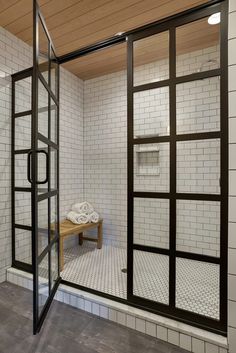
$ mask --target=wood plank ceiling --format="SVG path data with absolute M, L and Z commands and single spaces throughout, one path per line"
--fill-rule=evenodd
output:
M 55 46 L 57 55 L 59 56 L 113 36 L 118 32 L 124 32 L 182 11 L 206 2 L 206 0 L 39 0 L 39 4 Z M 122 44 L 67 63 L 65 67 L 83 79 L 87 79 L 111 72 L 117 71 L 125 68 L 126 63 L 125 59 L 126 45 Z M 0 0 L 0 25 L 30 45 L 32 45 L 32 0 Z M 192 27 L 192 31 L 184 30 L 180 34 L 181 43 L 179 49 L 181 53 L 215 44 L 218 40 L 217 26 L 210 26 L 205 22 Z M 137 48 L 137 65 L 166 57 L 168 41 L 160 36 L 159 38 L 153 38 L 148 41 L 142 41 Z

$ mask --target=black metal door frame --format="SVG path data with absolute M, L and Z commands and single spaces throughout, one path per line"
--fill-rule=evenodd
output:
M 227 1 L 208 7 L 182 17 L 161 23 L 135 33 L 128 35 L 127 74 L 128 120 L 128 258 L 127 297 L 128 301 L 173 317 L 178 317 L 188 321 L 196 322 L 203 327 L 212 327 L 217 331 L 226 331 L 227 321 L 227 233 L 228 211 L 228 156 L 227 151 L 228 135 L 227 86 Z M 176 147 L 177 141 L 207 140 L 215 138 L 220 139 L 221 145 L 220 166 L 221 182 L 221 194 L 182 193 L 178 193 L 176 189 Z M 181 251 L 176 250 L 176 200 L 193 200 L 220 201 L 221 224 L 220 235 L 220 258 L 216 257 Z M 220 76 L 221 80 L 220 91 L 220 98 L 221 104 L 220 113 L 221 131 L 212 132 L 176 134 L 176 84 L 182 83 L 216 76 Z M 221 12 L 220 49 L 220 68 L 176 77 L 176 27 L 201 19 L 216 12 Z M 185 310 L 176 307 L 176 257 L 212 263 L 220 265 L 220 319 L 217 320 Z M 133 117 L 133 93 L 160 87 L 169 87 L 170 132 L 168 136 L 134 138 Z M 134 161 L 133 152 L 136 145 L 152 143 L 162 143 L 167 141 L 170 146 L 170 167 L 169 192 L 148 192 L 134 191 Z M 133 294 L 133 254 L 134 250 L 167 255 L 169 259 L 169 305 L 155 302 Z M 169 249 L 134 244 L 133 228 L 134 200 L 136 198 L 155 198 L 169 200 Z M 169 31 L 169 79 L 137 86 L 133 84 L 133 42 L 165 31 Z
M 55 50 L 44 20 L 36 0 L 33 0 L 33 68 L 32 91 L 32 164 L 31 172 L 32 178 L 32 258 L 33 280 L 33 328 L 34 334 L 39 332 L 60 282 L 59 257 L 59 66 L 55 54 Z M 48 227 L 47 232 L 48 240 L 48 244 L 40 254 L 38 247 L 38 236 L 39 232 L 38 221 L 38 203 L 44 200 L 48 200 Z M 39 111 L 38 96 L 39 96 L 38 87 L 39 82 L 43 85 L 48 95 L 48 106 L 45 107 L 48 114 L 48 136 L 45 136 L 38 132 L 38 115 Z M 47 147 L 46 155 L 48 156 L 48 163 L 46 167 L 46 171 L 48 184 L 47 190 L 43 190 L 39 195 L 39 188 L 37 178 L 38 172 L 37 153 L 39 152 L 38 141 L 44 143 Z M 41 313 L 39 313 L 39 265 L 47 255 L 48 257 L 48 286 L 49 294 Z M 41 25 L 48 42 L 48 83 L 42 74 L 42 65 L 39 61 L 39 21 Z M 51 251 L 54 244 L 57 244 L 57 266 L 57 279 L 52 287 L 52 279 L 51 272 L 52 264 Z M 56 185 L 54 189 L 51 188 L 51 149 L 55 150 L 57 163 L 56 168 L 57 175 L 56 180 Z M 55 143 L 51 138 L 51 100 L 56 105 L 56 132 L 57 138 Z M 53 236 L 51 230 L 51 198 L 56 197 L 56 221 L 55 228 Z M 52 91 L 51 76 L 52 65 L 54 66 L 56 79 L 55 84 L 55 92 Z M 52 54 L 55 59 L 52 60 Z

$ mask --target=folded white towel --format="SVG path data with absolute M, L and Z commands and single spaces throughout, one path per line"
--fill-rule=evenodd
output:
M 75 211 L 71 211 L 67 214 L 66 218 L 72 222 L 72 223 L 77 224 L 78 224 L 77 217 L 78 217 L 78 213 L 74 212 Z
M 99 214 L 98 213 L 94 211 L 95 212 L 92 212 L 89 216 L 89 222 L 92 223 L 97 223 L 99 220 Z
M 90 220 L 89 215 L 83 214 L 78 214 L 77 212 L 71 211 L 67 214 L 66 218 L 72 222 L 72 223 L 77 224 L 85 224 L 90 222 Z
M 77 224 L 85 224 L 90 222 L 89 215 L 81 213 L 77 215 Z
M 84 201 L 86 202 L 78 203 L 74 204 L 72 207 L 72 211 L 77 212 L 79 214 L 81 214 L 90 215 L 94 210 L 93 206 L 88 202 Z

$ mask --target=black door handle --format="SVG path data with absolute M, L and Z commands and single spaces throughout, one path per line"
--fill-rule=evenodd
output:
M 44 184 L 48 182 L 49 176 L 49 158 L 48 153 L 44 150 L 37 150 L 36 153 L 38 156 L 40 153 L 45 154 L 46 158 L 46 176 L 44 180 L 42 181 L 40 181 L 36 180 L 36 184 Z M 32 184 L 31 173 L 31 158 L 33 150 L 28 153 L 27 160 L 27 177 L 28 181 Z

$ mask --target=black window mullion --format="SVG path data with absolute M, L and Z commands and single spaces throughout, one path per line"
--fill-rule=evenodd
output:
M 127 192 L 128 204 L 128 212 L 127 216 L 128 220 L 127 229 L 127 235 L 128 233 L 127 242 L 128 247 L 127 256 L 127 299 L 129 300 L 133 295 L 133 218 L 134 220 L 133 213 L 134 206 L 133 191 L 134 186 L 133 175 L 133 150 L 134 146 L 133 141 L 133 43 L 132 36 L 129 36 L 127 43 L 127 104 L 127 124 L 128 130 L 127 137 L 128 149 L 127 153 L 128 159 L 127 171 L 128 173 L 128 188 Z
M 169 100 L 170 122 L 170 188 L 170 201 L 169 234 L 169 247 L 170 251 L 169 262 L 169 306 L 173 308 L 175 307 L 176 285 L 176 260 L 175 256 L 176 246 L 176 85 L 174 80 L 176 75 L 176 32 L 174 27 L 170 28 L 169 45 L 169 55 L 170 65 L 169 69 L 170 75 L 170 82 L 169 91 L 170 96 Z

